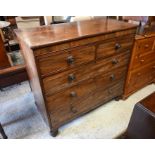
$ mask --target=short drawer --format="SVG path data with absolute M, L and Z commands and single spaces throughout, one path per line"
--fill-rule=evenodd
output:
M 145 54 L 153 50 L 155 50 L 155 37 L 149 37 L 151 38 L 146 37 L 148 38 L 137 40 L 136 43 L 137 43 L 136 46 L 137 50 L 136 51 L 137 53 L 135 54 Z
M 141 55 L 141 54 L 134 57 L 133 62 L 132 60 L 132 64 L 131 67 L 132 65 L 131 69 L 135 69 L 146 65 L 152 62 L 154 62 L 155 58 L 155 51 L 151 51 L 153 52 L 150 52 L 145 55 Z
M 82 64 L 85 64 L 94 60 L 95 58 L 95 46 L 81 46 L 81 47 L 73 49 L 56 52 L 51 53 L 44 56 L 37 58 L 37 62 L 39 67 L 40 72 L 42 76 L 46 76 L 52 74 L 60 72 L 73 67 L 78 66 Z
M 131 50 L 133 43 L 134 39 L 134 35 L 131 35 L 127 36 L 123 36 L 119 37 L 109 40 L 108 40 L 105 42 L 98 44 L 97 51 L 97 58 L 105 58 L 112 55 L 117 54 L 123 51 L 127 50 Z
M 86 112 L 89 110 L 93 109 L 101 105 L 102 105 L 108 101 L 110 101 L 110 100 L 115 98 L 116 97 L 121 97 L 121 96 L 123 93 L 124 81 L 118 81 L 117 83 L 105 89 L 98 89 L 94 92 L 95 93 L 89 96 L 82 102 L 79 101 L 74 104 L 74 109 L 76 109 L 78 114 L 79 111 L 79 113 Z
M 124 66 L 127 67 L 129 60 L 130 53 L 128 52 L 124 52 L 117 55 L 118 56 L 113 56 L 109 58 L 105 59 L 102 59 L 98 61 L 90 63 L 86 65 L 81 66 L 70 70 L 53 75 L 46 77 L 43 80 L 43 85 L 45 92 L 46 95 L 50 95 L 63 89 L 70 87 L 79 83 L 90 78 L 93 78 L 99 75 L 105 74 L 106 73 L 112 70 L 117 70 L 117 68 L 124 67 Z
M 155 64 L 153 63 L 154 64 L 150 64 L 141 68 L 137 70 L 131 71 L 129 75 L 128 74 L 129 79 L 127 85 L 127 93 L 130 93 L 145 86 L 155 79 Z

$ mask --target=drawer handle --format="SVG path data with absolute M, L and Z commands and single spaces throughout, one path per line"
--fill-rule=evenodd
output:
M 142 74 L 140 73 L 136 74 L 139 76 Z
M 77 93 L 73 91 L 70 93 L 71 98 L 72 97 L 77 97 Z
M 68 64 L 73 64 L 75 60 L 73 56 L 69 56 L 67 59 Z
M 118 60 L 117 59 L 113 59 L 112 62 L 113 65 L 118 64 Z
M 117 50 L 122 47 L 121 46 L 119 43 L 116 43 L 115 46 L 115 50 Z
M 73 74 L 69 74 L 68 79 L 69 82 L 71 82 L 75 80 L 76 78 L 77 77 Z
M 147 44 L 146 43 L 145 48 L 148 48 L 150 46 Z
M 113 73 L 110 77 L 110 80 L 113 81 L 115 80 L 115 75 Z
M 76 113 L 77 113 L 77 112 L 76 108 L 71 105 L 70 108 L 71 112 Z
M 142 63 L 145 61 L 143 59 L 139 61 Z

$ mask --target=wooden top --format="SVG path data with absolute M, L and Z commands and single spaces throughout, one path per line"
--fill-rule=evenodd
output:
M 135 28 L 138 26 L 120 21 L 115 20 L 111 19 L 99 18 L 101 19 L 97 19 L 82 21 L 68 23 L 51 25 L 49 26 L 44 26 L 33 28 L 28 29 L 24 29 L 20 30 L 20 29 L 15 30 L 17 37 L 18 38 L 25 41 L 28 46 L 32 48 L 37 48 L 41 46 L 44 46 L 57 43 L 60 42 L 64 42 L 81 38 L 86 38 L 92 36 L 109 33 L 123 30 Z

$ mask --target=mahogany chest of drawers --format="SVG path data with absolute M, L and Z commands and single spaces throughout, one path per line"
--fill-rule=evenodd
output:
M 129 67 L 126 81 L 124 95 L 124 99 L 131 95 L 133 93 L 147 85 L 153 83 L 155 80 L 155 34 L 148 34 L 150 35 L 140 36 L 138 35 L 136 36 L 134 45 Z
M 71 23 L 47 26 L 24 30 L 16 30 L 16 34 L 22 48 L 26 63 L 31 85 L 38 109 L 40 110 L 50 128 L 51 135 L 56 136 L 59 127 L 75 118 L 88 112 L 110 100 L 121 96 L 123 93 L 124 84 L 130 55 L 136 31 L 136 26 L 134 25 L 114 20 L 96 19 L 95 20 L 76 22 Z

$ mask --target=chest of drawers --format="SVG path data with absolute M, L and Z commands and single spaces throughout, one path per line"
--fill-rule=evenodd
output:
M 47 123 L 53 136 L 57 135 L 58 128 L 69 121 L 86 113 L 114 98 L 122 96 L 124 84 L 131 51 L 136 31 L 136 26 L 126 23 L 113 20 L 97 19 L 96 20 L 84 21 L 50 26 L 46 26 L 24 30 L 16 30 L 16 34 L 21 46 L 26 63 L 31 85 L 38 109 L 41 111 L 44 119 Z
M 150 35 L 140 36 L 136 36 L 132 54 L 129 67 L 126 81 L 124 95 L 124 99 L 131 95 L 133 93 L 142 88 L 155 81 L 155 41 L 155 34 L 148 34 Z

